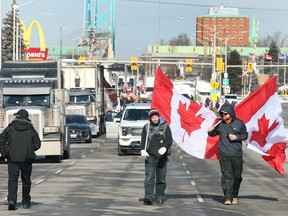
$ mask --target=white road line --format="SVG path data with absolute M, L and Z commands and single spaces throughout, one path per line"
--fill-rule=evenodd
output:
M 204 201 L 201 196 L 202 195 L 197 195 L 197 198 L 199 202 L 204 202 Z
M 190 171 L 186 170 L 186 173 L 190 175 Z
M 94 149 L 91 149 L 90 152 L 94 152 Z
M 186 164 L 184 163 L 181 165 L 186 166 Z
M 69 164 L 71 165 L 71 166 L 75 164 L 77 162 L 73 162 Z
M 181 157 L 180 155 L 180 159 L 183 159 L 182 155 Z
M 44 179 L 40 179 L 40 180 L 34 183 L 36 185 L 41 183 L 46 180 Z
M 54 173 L 57 174 L 63 171 L 62 169 L 58 170 Z
M 194 187 L 196 184 L 194 180 L 191 180 L 191 183 Z
M 85 158 L 87 156 L 85 155 L 84 155 L 80 158 Z

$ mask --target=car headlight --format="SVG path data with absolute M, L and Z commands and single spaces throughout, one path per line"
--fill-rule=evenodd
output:
M 129 128 L 127 127 L 122 127 L 122 134 L 123 136 L 127 136 L 128 132 L 129 132 Z

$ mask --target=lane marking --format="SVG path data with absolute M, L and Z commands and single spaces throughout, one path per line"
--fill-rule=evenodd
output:
M 184 163 L 181 165 L 186 166 L 186 164 Z
M 203 203 L 204 201 L 202 197 L 200 196 L 202 195 L 197 195 L 197 197 L 198 201 Z
M 73 165 L 77 162 L 73 161 L 75 162 L 70 163 L 70 165 Z
M 94 149 L 91 149 L 90 152 L 94 152 Z
M 40 179 L 40 180 L 34 183 L 36 185 L 41 183 L 45 181 L 45 179 Z
M 62 169 L 58 170 L 54 173 L 57 174 L 63 171 Z
M 194 180 L 191 180 L 191 183 L 194 187 L 196 184 Z
M 87 156 L 85 155 L 84 155 L 80 158 L 85 158 Z
M 186 173 L 190 175 L 190 171 L 188 170 L 186 170 Z
M 182 155 L 181 157 L 180 155 L 180 159 L 183 159 Z

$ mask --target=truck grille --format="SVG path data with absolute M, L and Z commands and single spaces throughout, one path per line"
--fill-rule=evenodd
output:
M 66 114 L 76 114 L 85 115 L 84 110 L 82 109 L 67 109 L 66 107 Z
M 130 131 L 131 135 L 136 136 L 141 136 L 142 130 L 142 128 L 131 128 Z

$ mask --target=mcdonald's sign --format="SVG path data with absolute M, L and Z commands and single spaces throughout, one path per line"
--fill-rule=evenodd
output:
M 48 48 L 45 47 L 45 41 L 43 31 L 41 26 L 39 22 L 35 20 L 32 21 L 29 26 L 28 31 L 23 21 L 20 20 L 20 24 L 22 28 L 23 34 L 24 43 L 25 47 L 25 50 L 22 51 L 26 53 L 26 60 L 47 60 L 48 54 Z M 34 26 L 35 24 L 38 28 L 40 44 L 40 48 L 34 48 L 30 47 L 30 42 L 32 30 Z

